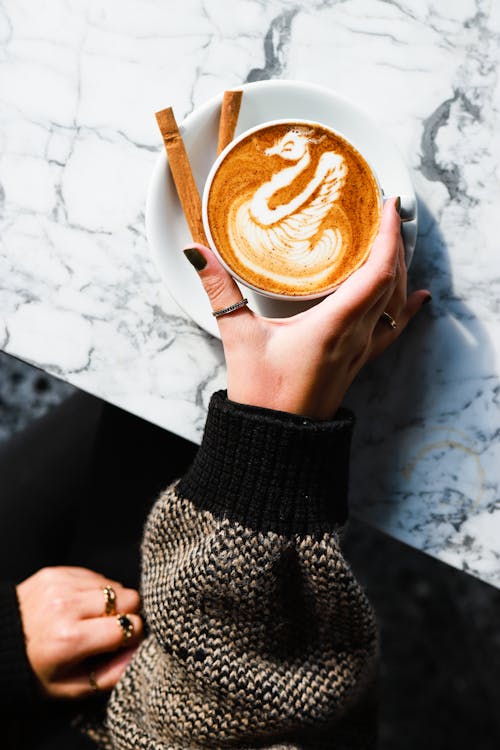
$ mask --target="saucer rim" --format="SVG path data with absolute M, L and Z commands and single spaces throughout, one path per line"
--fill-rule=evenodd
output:
M 393 154 L 393 160 L 398 161 L 406 170 L 416 208 L 415 218 L 406 223 L 408 229 L 414 224 L 411 241 L 412 245 L 408 253 L 410 263 L 415 249 L 418 221 L 418 205 L 410 171 L 398 147 L 390 141 L 379 125 L 362 107 L 333 90 L 319 84 L 296 80 L 269 79 L 269 80 L 252 82 L 233 87 L 233 90 L 258 90 L 271 89 L 301 91 L 307 96 L 313 91 L 347 110 L 349 114 L 359 116 L 376 128 L 378 142 L 382 144 L 383 148 Z M 165 288 L 186 316 L 209 334 L 220 339 L 220 335 L 216 321 L 212 316 L 209 308 L 200 311 L 198 304 L 194 306 L 184 302 L 187 298 L 176 292 L 175 285 L 171 283 L 171 276 L 166 272 L 163 258 L 164 254 L 156 246 L 154 236 L 156 232 L 154 227 L 156 211 L 153 211 L 153 196 L 157 193 L 159 180 L 163 179 L 167 168 L 167 153 L 162 149 L 158 156 L 150 176 L 146 197 L 145 214 L 145 227 L 148 246 L 156 267 L 159 272 Z M 178 126 L 181 133 L 190 132 L 197 122 L 221 105 L 224 91 L 220 91 L 187 115 Z M 377 174 L 370 161 L 360 150 L 349 136 L 343 136 L 350 142 L 360 151 L 374 173 Z M 245 285 L 244 290 L 253 291 Z M 385 197 L 381 186 L 382 197 Z M 337 131 L 343 135 L 343 131 Z M 256 128 L 261 126 L 257 123 Z

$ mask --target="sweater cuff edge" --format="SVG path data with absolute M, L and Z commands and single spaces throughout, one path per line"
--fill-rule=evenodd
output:
M 228 400 L 223 392 L 217 392 L 211 399 L 203 441 L 193 464 L 177 486 L 177 493 L 193 501 L 198 510 L 207 510 L 219 518 L 228 518 L 252 529 L 287 534 L 325 534 L 347 521 L 348 462 L 354 418 L 351 412 L 342 409 L 339 419 L 321 422 L 285 413 L 235 403 Z

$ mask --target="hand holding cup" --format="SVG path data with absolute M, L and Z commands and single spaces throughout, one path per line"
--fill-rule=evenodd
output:
M 410 320 L 431 297 L 427 290 L 416 291 L 407 297 L 407 279 L 397 199 L 390 199 L 385 203 L 380 229 L 368 259 L 332 294 L 310 309 L 289 318 L 272 319 L 258 316 L 245 306 L 217 319 L 223 344 L 227 367 L 228 396 L 232 401 L 298 414 L 315 419 L 329 419 L 334 415 L 354 378 L 368 360 L 384 351 L 402 332 Z M 197 244 L 184 252 L 196 268 L 214 312 L 242 301 L 241 292 L 232 278 L 208 248 Z M 396 322 L 397 328 L 391 327 L 383 315 L 384 311 Z

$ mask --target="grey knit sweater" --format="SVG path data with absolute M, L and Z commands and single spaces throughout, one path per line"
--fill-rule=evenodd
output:
M 149 517 L 143 539 L 142 597 L 149 633 L 111 695 L 104 724 L 95 724 L 86 730 L 102 747 L 123 750 L 179 750 L 183 748 L 368 748 L 374 746 L 370 696 L 375 674 L 377 639 L 372 609 L 342 554 L 338 537 L 346 518 L 347 468 L 353 418 L 343 410 L 330 422 L 316 422 L 291 415 L 233 404 L 220 392 L 212 398 L 202 446 L 188 474 L 159 497 Z

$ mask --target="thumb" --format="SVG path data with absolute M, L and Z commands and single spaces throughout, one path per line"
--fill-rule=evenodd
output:
M 197 271 L 211 305 L 213 311 L 219 311 L 243 301 L 243 297 L 239 288 L 230 275 L 219 262 L 213 252 L 203 245 L 197 243 L 190 246 L 183 251 L 187 259 Z M 242 307 L 232 313 L 230 317 L 251 314 L 247 307 Z M 219 324 L 228 317 L 226 315 L 217 320 Z

